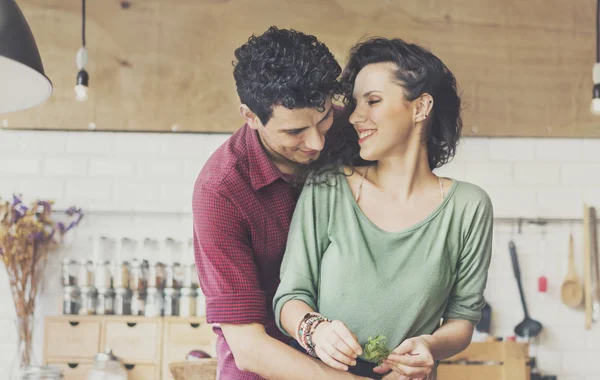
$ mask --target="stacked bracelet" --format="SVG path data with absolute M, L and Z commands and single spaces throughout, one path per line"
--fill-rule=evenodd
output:
M 316 357 L 315 349 L 315 345 L 312 339 L 312 336 L 318 325 L 323 322 L 331 322 L 331 320 L 317 313 L 307 313 L 300 322 L 297 331 L 297 340 L 302 347 L 312 356 Z

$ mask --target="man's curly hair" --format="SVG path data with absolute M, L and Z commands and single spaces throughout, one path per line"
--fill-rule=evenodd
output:
M 289 109 L 302 108 L 317 108 L 322 111 L 328 95 L 334 96 L 342 93 L 341 86 L 337 79 L 341 72 L 341 68 L 328 48 L 314 36 L 291 30 L 282 29 L 273 26 L 260 36 L 251 36 L 247 43 L 235 50 L 234 75 L 238 94 L 242 103 L 247 105 L 259 118 L 264 125 L 270 120 L 274 106 L 283 106 Z

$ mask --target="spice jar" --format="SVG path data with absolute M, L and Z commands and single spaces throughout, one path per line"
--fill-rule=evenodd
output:
M 184 275 L 182 285 L 182 287 L 193 288 L 197 288 L 198 286 L 198 276 L 195 264 L 186 264 L 183 268 Z
M 194 288 L 181 288 L 180 292 L 179 307 L 179 316 L 184 317 L 189 317 L 196 316 L 196 301 L 197 293 Z
M 137 291 L 133 291 L 132 293 L 131 300 L 131 315 L 143 316 L 145 311 L 145 294 L 142 292 Z
M 144 266 L 142 261 L 137 260 L 133 260 L 130 267 L 130 277 L 129 286 L 130 290 L 140 292 L 144 292 L 147 286 L 146 277 L 144 273 Z
M 165 268 L 164 264 L 159 262 L 153 263 L 148 263 L 148 279 L 147 284 L 148 288 L 153 287 L 160 288 L 160 289 L 164 288 L 164 276 Z
M 206 298 L 201 289 L 199 287 L 197 290 L 196 308 L 197 308 L 196 312 L 196 316 L 205 316 L 206 314 Z
M 62 285 L 66 287 L 69 286 L 77 286 L 77 276 L 79 269 L 79 265 L 80 265 L 78 261 L 73 259 L 64 259 L 61 266 L 62 278 Z
M 96 311 L 96 315 L 112 315 L 114 312 L 114 305 L 115 291 L 111 288 L 98 288 L 97 292 Z
M 179 263 L 172 263 L 165 266 L 165 275 L 164 284 L 166 288 L 181 288 L 181 267 Z
M 114 315 L 131 315 L 131 305 L 132 295 L 131 291 L 127 288 L 122 287 L 115 289 Z
M 77 280 L 80 287 L 94 287 L 94 268 L 92 260 L 81 260 L 79 268 L 79 275 Z
M 113 288 L 117 289 L 118 288 L 129 288 L 129 263 L 126 261 L 122 261 L 122 262 L 114 264 L 113 269 Z
M 110 269 L 111 265 L 111 261 L 107 260 L 102 260 L 104 261 L 100 261 L 96 264 L 95 277 L 95 287 L 99 289 L 100 288 L 112 288 L 112 278 Z
M 63 289 L 63 315 L 77 315 L 79 311 L 80 305 L 80 292 L 78 287 L 74 286 L 65 286 Z
M 164 316 L 179 316 L 179 304 L 180 290 L 173 288 L 164 288 Z
M 79 311 L 79 315 L 91 315 L 95 314 L 95 306 L 97 293 L 95 288 L 91 286 L 87 286 L 80 288 L 81 300 L 81 305 Z
M 161 289 L 154 287 L 148 287 L 146 293 L 146 298 L 144 315 L 147 317 L 157 317 L 162 315 L 163 307 L 163 297 Z

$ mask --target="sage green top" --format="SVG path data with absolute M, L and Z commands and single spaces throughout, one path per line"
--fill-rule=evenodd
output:
M 369 337 L 386 335 L 388 348 L 394 349 L 406 338 L 433 333 L 439 325 L 441 318 L 467 320 L 475 324 L 479 321 L 484 303 L 483 293 L 486 283 L 492 245 L 493 211 L 491 202 L 485 191 L 475 185 L 455 180 L 444 200 L 426 219 L 411 227 L 399 232 L 387 232 L 377 227 L 363 214 L 355 200 L 346 178 L 341 175 L 327 184 L 305 186 L 295 210 L 280 274 L 281 282 L 274 299 L 276 323 L 283 332 L 280 316 L 283 305 L 290 300 L 301 300 L 328 318 L 342 320 L 355 335 L 363 348 Z

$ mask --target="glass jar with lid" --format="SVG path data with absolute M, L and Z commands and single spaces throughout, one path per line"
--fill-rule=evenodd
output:
M 65 286 L 63 289 L 63 315 L 78 315 L 81 301 L 79 288 L 75 286 Z
M 179 306 L 180 290 L 175 288 L 164 288 L 164 316 L 179 316 Z
M 77 286 L 77 278 L 79 270 L 80 262 L 74 259 L 67 258 L 63 260 L 61 265 L 62 279 L 62 284 L 64 287 L 71 286 Z
M 96 288 L 89 286 L 84 287 L 80 288 L 80 307 L 78 313 L 80 315 L 94 315 L 96 311 L 96 306 L 97 292 Z
M 182 287 L 193 288 L 198 288 L 198 276 L 196 268 L 196 265 L 192 263 L 188 264 L 185 264 L 183 268 L 184 275 L 183 280 Z
M 89 287 L 94 286 L 94 266 L 92 260 L 81 260 L 79 267 L 79 275 L 77 280 L 80 287 Z
M 128 378 L 127 371 L 121 359 L 115 356 L 110 348 L 106 348 L 105 352 L 96 354 L 92 370 L 88 373 L 87 380 L 127 380 Z
M 176 262 L 172 263 L 166 265 L 165 270 L 164 286 L 167 288 L 180 288 L 182 280 L 182 274 L 181 265 Z
M 118 288 L 129 288 L 130 266 L 128 261 L 122 261 L 120 262 L 115 262 L 113 266 L 113 288 L 117 289 Z
M 114 314 L 117 315 L 130 315 L 131 313 L 132 292 L 127 288 L 116 288 L 115 291 Z
M 144 292 L 147 286 L 147 262 L 145 263 L 139 260 L 134 259 L 130 265 L 130 271 L 129 286 L 131 291 Z
M 96 313 L 98 315 L 110 315 L 114 314 L 115 289 L 110 288 L 97 288 Z
M 111 264 L 111 260 L 101 260 L 96 263 L 95 274 L 95 287 L 99 289 L 102 288 L 111 288 L 112 286 Z
M 197 294 L 196 289 L 192 288 L 181 288 L 180 292 L 179 305 L 179 316 L 184 317 L 191 317 L 196 316 L 197 306 L 196 307 L 197 298 Z

